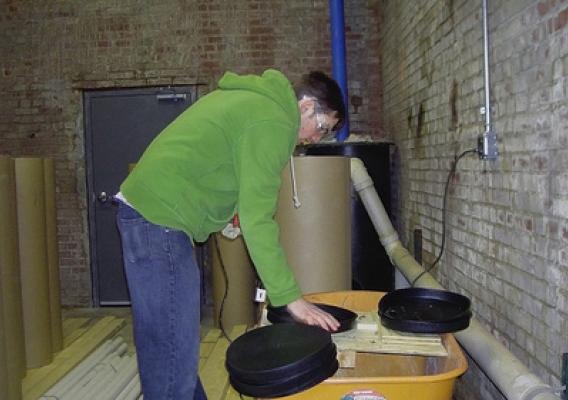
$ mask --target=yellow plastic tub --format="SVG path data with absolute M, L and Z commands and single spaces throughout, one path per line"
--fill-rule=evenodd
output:
M 443 342 L 449 354 L 448 357 L 433 357 L 406 355 L 356 353 L 356 368 L 341 368 L 334 376 L 306 391 L 283 398 L 292 400 L 406 400 L 410 399 L 431 400 L 451 400 L 454 386 L 455 380 L 467 370 L 467 362 L 461 349 L 451 333 L 442 336 Z M 384 293 L 364 291 L 345 291 L 313 294 L 305 297 L 312 301 L 335 305 L 355 311 L 370 311 L 377 310 L 377 303 Z

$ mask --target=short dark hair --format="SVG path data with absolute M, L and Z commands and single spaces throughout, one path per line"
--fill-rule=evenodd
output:
M 305 96 L 315 98 L 322 108 L 324 112 L 336 112 L 336 118 L 339 120 L 332 130 L 338 130 L 342 128 L 345 123 L 346 114 L 346 110 L 341 89 L 336 81 L 321 71 L 313 71 L 303 76 L 301 82 L 295 88 L 297 99 L 300 100 Z

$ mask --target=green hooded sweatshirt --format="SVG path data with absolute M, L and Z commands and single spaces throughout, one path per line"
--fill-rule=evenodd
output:
M 226 73 L 219 82 L 219 88 L 200 99 L 171 123 L 154 139 L 120 189 L 129 203 L 150 222 L 181 230 L 197 241 L 205 241 L 210 233 L 221 231 L 237 212 L 241 228 L 249 253 L 264 284 L 272 304 L 276 306 L 287 304 L 300 297 L 301 293 L 279 241 L 279 228 L 273 217 L 276 211 L 282 171 L 291 156 L 297 140 L 300 120 L 298 104 L 294 90 L 284 75 L 274 70 L 267 70 L 261 76 Z

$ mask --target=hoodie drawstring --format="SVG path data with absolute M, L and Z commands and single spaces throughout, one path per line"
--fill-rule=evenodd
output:
M 294 206 L 296 209 L 300 207 L 301 203 L 298 196 L 297 186 L 296 181 L 293 156 L 291 156 L 290 161 L 291 180 L 292 186 L 292 198 Z

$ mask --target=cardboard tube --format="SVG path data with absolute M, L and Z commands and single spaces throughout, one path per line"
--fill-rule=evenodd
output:
M 233 240 L 227 238 L 216 232 L 209 241 L 210 257 L 212 261 L 212 283 L 214 306 L 215 325 L 219 327 L 220 310 L 223 303 L 222 317 L 223 327 L 227 333 L 237 324 L 253 324 L 255 305 L 253 299 L 256 275 L 242 236 L 240 236 Z M 219 257 L 219 252 L 227 276 L 228 284 L 227 296 L 223 302 L 223 298 L 225 294 L 226 283 Z
M 56 200 L 55 167 L 53 159 L 44 159 L 45 210 L 46 224 L 46 240 L 49 281 L 49 295 L 50 313 L 52 340 L 52 351 L 55 353 L 63 349 L 62 321 L 61 312 L 60 290 L 59 259 L 57 233 Z
M 0 391 L 0 398 L 5 399 L 10 398 L 9 385 L 8 369 L 7 364 L 6 353 L 4 344 L 5 342 L 5 327 L 3 323 L 0 326 Z M 4 321 L 3 308 L 2 291 L 0 286 L 0 321 Z M 0 283 L 2 282 L 2 278 L 0 275 Z
M 15 160 L 19 249 L 21 272 L 22 298 L 26 360 L 27 368 L 36 368 L 48 364 L 52 361 L 52 346 L 49 295 L 49 274 L 47 261 L 45 211 L 45 197 L 43 160 L 39 158 L 19 158 Z
M 350 166 L 348 157 L 314 156 L 294 157 L 294 168 L 300 207 L 295 209 L 292 199 L 293 193 L 290 163 L 283 172 L 276 219 L 280 226 L 281 242 L 303 294 L 326 291 L 351 290 L 351 230 L 350 197 Z
M 1 311 L 3 316 L 0 320 L 3 331 L 4 339 L 0 341 L 0 346 L 4 352 L 8 380 L 6 388 L 9 394 L 8 399 L 16 399 L 21 397 L 21 379 L 25 376 L 26 368 L 20 275 L 20 265 L 18 249 L 18 236 L 15 176 L 14 163 L 13 159 L 0 155 L 0 282 L 0 299 L 2 303 Z

